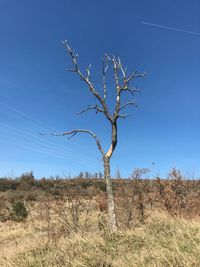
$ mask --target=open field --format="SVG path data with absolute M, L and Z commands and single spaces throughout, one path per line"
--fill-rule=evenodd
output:
M 8 179 L 0 180 L 0 267 L 51 267 L 72 266 L 76 267 L 86 266 L 119 267 L 166 266 L 189 266 L 200 267 L 200 184 L 199 180 L 185 180 L 176 172 L 169 180 L 145 180 L 137 178 L 128 180 L 116 179 L 113 184 L 115 197 L 118 232 L 111 235 L 107 222 L 107 208 L 104 181 L 92 179 L 52 180 L 36 180 L 29 174 L 14 180 Z M 26 213 L 21 214 L 16 208 L 16 203 L 21 203 L 20 212 L 25 207 Z
M 51 266 L 49 267 L 74 266 L 141 266 L 200 266 L 200 220 L 190 220 L 170 218 L 168 214 L 153 212 L 145 224 L 139 225 L 133 229 L 120 231 L 116 235 L 111 235 L 107 232 L 99 229 L 91 229 L 86 233 L 79 232 L 70 234 L 70 236 L 63 236 L 58 233 L 53 237 L 49 237 L 47 222 L 43 219 L 31 219 L 21 223 L 11 222 L 1 223 L 0 244 L 0 266 L 5 267 L 12 267 L 17 266 L 22 267 Z M 52 233 L 57 229 L 59 233 L 59 228 L 62 224 L 50 227 Z

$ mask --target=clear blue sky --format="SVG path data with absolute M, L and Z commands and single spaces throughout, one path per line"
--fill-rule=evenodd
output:
M 0 7 L 0 169 L 0 177 L 6 175 L 15 176 L 27 171 L 33 170 L 36 177 L 47 176 L 58 174 L 63 175 L 76 174 L 83 170 L 94 172 L 102 170 L 101 156 L 94 143 L 90 137 L 79 135 L 68 141 L 61 137 L 45 136 L 38 136 L 39 132 L 59 131 L 70 130 L 74 128 L 84 128 L 92 130 L 97 133 L 106 148 L 110 143 L 109 126 L 102 116 L 89 113 L 79 117 L 75 113 L 89 104 L 94 104 L 94 99 L 76 76 L 71 73 L 67 73 L 64 69 L 70 66 L 70 61 L 61 44 L 62 40 L 67 39 L 79 54 L 79 62 L 84 69 L 91 62 L 93 69 L 93 74 L 99 88 L 101 84 L 98 80 L 101 69 L 101 57 L 105 52 L 119 55 L 130 71 L 135 70 L 148 72 L 148 77 L 134 83 L 142 89 L 142 93 L 136 97 L 140 108 L 131 110 L 133 116 L 125 121 L 121 121 L 119 125 L 119 143 L 112 160 L 112 174 L 119 168 L 123 176 L 128 176 L 135 167 L 147 167 L 152 169 L 152 174 L 159 173 L 164 176 L 170 168 L 175 166 L 189 175 L 200 176 L 200 125 L 199 121 L 200 113 L 200 34 L 200 2 L 196 0 L 170 0 L 166 1 L 154 0 L 126 0 L 122 1 L 112 0 L 108 1 L 76 0 L 39 0 L 0 0 Z M 139 23 L 141 22 L 157 24 L 196 33 L 195 34 Z

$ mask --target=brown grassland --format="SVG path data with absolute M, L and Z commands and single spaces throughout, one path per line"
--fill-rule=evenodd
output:
M 18 179 L 0 179 L 0 267 L 58 267 L 65 266 L 112 267 L 173 266 L 192 266 L 196 267 L 200 266 L 200 180 L 185 180 L 177 170 L 172 170 L 168 179 L 164 180 L 157 178 L 153 180 L 141 179 L 141 175 L 145 170 L 137 170 L 131 179 L 114 179 L 113 184 L 115 199 L 118 228 L 118 232 L 114 234 L 110 232 L 107 222 L 107 208 L 104 181 L 99 179 L 73 179 L 69 180 L 55 179 L 49 179 L 34 180 L 32 174 L 24 175 Z M 21 213 L 15 209 L 16 203 L 23 203 L 27 213 Z M 24 208 L 19 205 L 21 210 Z

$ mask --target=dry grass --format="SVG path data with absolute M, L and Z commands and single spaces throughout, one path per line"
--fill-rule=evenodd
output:
M 49 240 L 47 224 L 51 229 L 51 221 L 46 221 L 44 208 L 43 213 L 35 211 L 40 208 L 38 203 L 31 208 L 32 212 L 27 221 L 23 223 L 10 222 L 8 221 L 0 224 L 0 266 L 5 267 L 61 267 L 65 266 L 82 267 L 96 267 L 100 266 L 105 267 L 129 267 L 156 266 L 160 267 L 165 266 L 187 267 L 196 266 L 200 266 L 200 223 L 199 219 L 191 220 L 172 218 L 161 212 L 153 212 L 144 225 L 137 226 L 133 229 L 126 231 L 121 231 L 115 235 L 111 235 L 106 231 L 101 231 L 96 227 L 98 224 L 98 219 L 96 215 L 91 217 L 89 224 L 92 224 L 86 234 L 80 231 L 71 235 L 66 237 L 60 236 L 56 239 Z M 55 214 L 52 213 L 54 224 L 54 228 L 60 228 L 59 221 L 56 221 Z

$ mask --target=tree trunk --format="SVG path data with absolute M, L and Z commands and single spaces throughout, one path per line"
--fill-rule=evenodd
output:
M 114 196 L 113 198 L 112 183 L 110 173 L 110 158 L 105 156 L 103 159 L 104 161 L 104 178 L 106 183 L 107 197 L 108 212 L 109 218 L 109 223 L 112 232 L 116 232 L 117 230 L 116 217 L 115 213 Z

